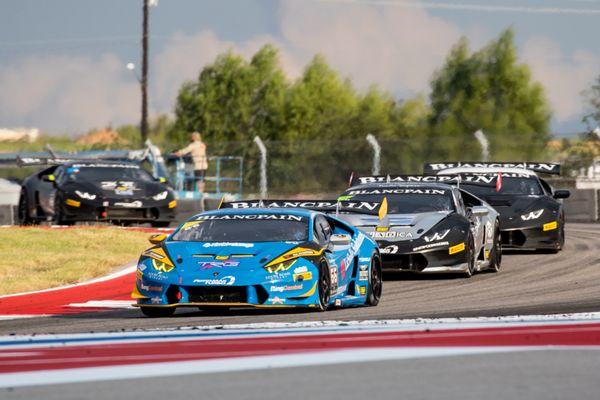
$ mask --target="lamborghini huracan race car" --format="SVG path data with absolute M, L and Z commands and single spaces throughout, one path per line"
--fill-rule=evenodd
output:
M 460 163 L 445 163 L 425 164 L 425 173 L 442 175 L 461 174 L 461 188 L 483 199 L 497 210 L 500 214 L 501 231 L 503 247 L 541 249 L 557 252 L 563 249 L 565 241 L 565 214 L 561 199 L 569 198 L 570 194 L 569 190 L 555 190 L 548 182 L 537 176 L 535 172 L 556 175 L 560 174 L 560 165 L 551 163 L 514 163 L 476 162 Z
M 253 202 L 236 202 L 222 205 L 226 208 L 196 215 L 182 224 L 170 235 L 156 235 L 150 238 L 154 246 L 143 252 L 138 263 L 136 285 L 132 294 L 143 314 L 152 317 L 171 316 L 177 307 L 197 307 L 204 309 L 219 307 L 285 307 L 311 308 L 322 311 L 330 307 L 373 306 L 378 304 L 381 294 L 381 261 L 376 243 L 362 232 L 342 221 L 321 212 L 297 208 L 264 208 L 270 206 L 261 204 L 262 208 L 252 208 Z
M 438 183 L 440 179 L 432 177 L 396 175 L 397 176 L 361 177 L 338 198 L 344 201 L 361 201 L 384 202 L 387 207 L 387 214 L 381 221 L 369 215 L 351 214 L 341 214 L 340 217 L 362 230 L 376 240 L 381 250 L 384 269 L 428 273 L 461 273 L 468 277 L 477 271 L 486 270 L 498 271 L 501 264 L 500 229 L 497 212 L 480 199 L 446 183 Z
M 141 222 L 148 222 L 157 227 L 166 226 L 175 218 L 176 201 L 173 192 L 164 180 L 156 179 L 137 164 L 123 162 L 100 160 L 75 160 L 51 158 L 18 158 L 18 164 L 24 166 L 48 166 L 41 171 L 28 177 L 23 181 L 18 208 L 18 216 L 21 224 L 30 224 L 42 221 L 50 221 L 55 224 L 68 224 L 78 221 L 110 221 L 122 223 Z

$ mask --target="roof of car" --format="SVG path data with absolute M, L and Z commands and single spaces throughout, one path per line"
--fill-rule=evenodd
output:
M 316 214 L 321 214 L 320 212 L 307 209 L 295 208 L 241 208 L 239 209 L 229 208 L 207 211 L 200 214 L 195 215 L 192 219 L 200 215 L 228 215 L 251 214 L 269 214 L 292 215 L 297 215 L 301 216 L 310 217 Z
M 437 189 L 452 190 L 454 186 L 443 183 L 439 183 L 425 182 L 421 183 L 417 182 L 384 182 L 380 183 L 373 183 L 357 185 L 350 187 L 346 191 L 363 189 L 386 188 L 394 189 L 395 188 L 420 188 Z

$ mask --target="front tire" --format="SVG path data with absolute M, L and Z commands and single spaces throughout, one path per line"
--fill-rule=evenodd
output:
M 497 225 L 495 229 L 495 235 L 494 233 L 495 239 L 493 245 L 492 252 L 490 256 L 490 262 L 489 271 L 494 272 L 499 272 L 501 265 L 502 255 L 501 234 L 499 229 Z
M 29 204 L 26 192 L 25 190 L 21 190 L 21 193 L 19 199 L 17 214 L 18 221 L 19 225 L 28 225 L 33 224 L 34 220 L 30 216 Z
M 152 318 L 163 318 L 172 316 L 175 312 L 175 307 L 145 307 L 140 307 L 142 313 L 146 316 Z
M 326 311 L 329 305 L 330 300 L 331 296 L 331 275 L 328 264 L 325 260 L 322 260 L 319 267 L 318 294 L 317 311 Z
M 380 300 L 382 292 L 382 282 L 381 261 L 377 256 L 373 256 L 371 261 L 371 265 L 370 272 L 368 292 L 367 294 L 366 305 L 371 306 L 377 306 Z
M 468 254 L 467 255 L 467 261 L 468 267 L 464 274 L 466 278 L 470 278 L 475 272 L 475 263 L 476 263 L 475 259 L 474 240 L 471 234 L 469 234 L 469 236 L 467 240 L 468 241 L 467 250 Z

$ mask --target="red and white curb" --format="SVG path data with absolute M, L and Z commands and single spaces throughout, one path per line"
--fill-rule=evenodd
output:
M 577 349 L 600 350 L 600 319 L 597 313 L 549 316 L 513 317 L 507 319 L 431 320 L 399 320 L 394 322 L 374 321 L 367 323 L 330 322 L 325 326 L 283 326 L 259 329 L 254 326 L 189 327 L 183 329 L 90 334 L 15 336 L 0 337 L 0 387 L 8 387 L 166 376 L 271 368 L 365 362 L 385 360 L 508 352 L 548 350 L 559 351 Z

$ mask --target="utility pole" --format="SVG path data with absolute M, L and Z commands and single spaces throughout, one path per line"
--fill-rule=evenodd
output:
M 142 72 L 141 79 L 142 105 L 141 122 L 140 127 L 142 143 L 145 143 L 148 137 L 148 94 L 147 90 L 148 70 L 148 30 L 149 8 L 149 0 L 143 0 L 143 25 L 142 48 Z

